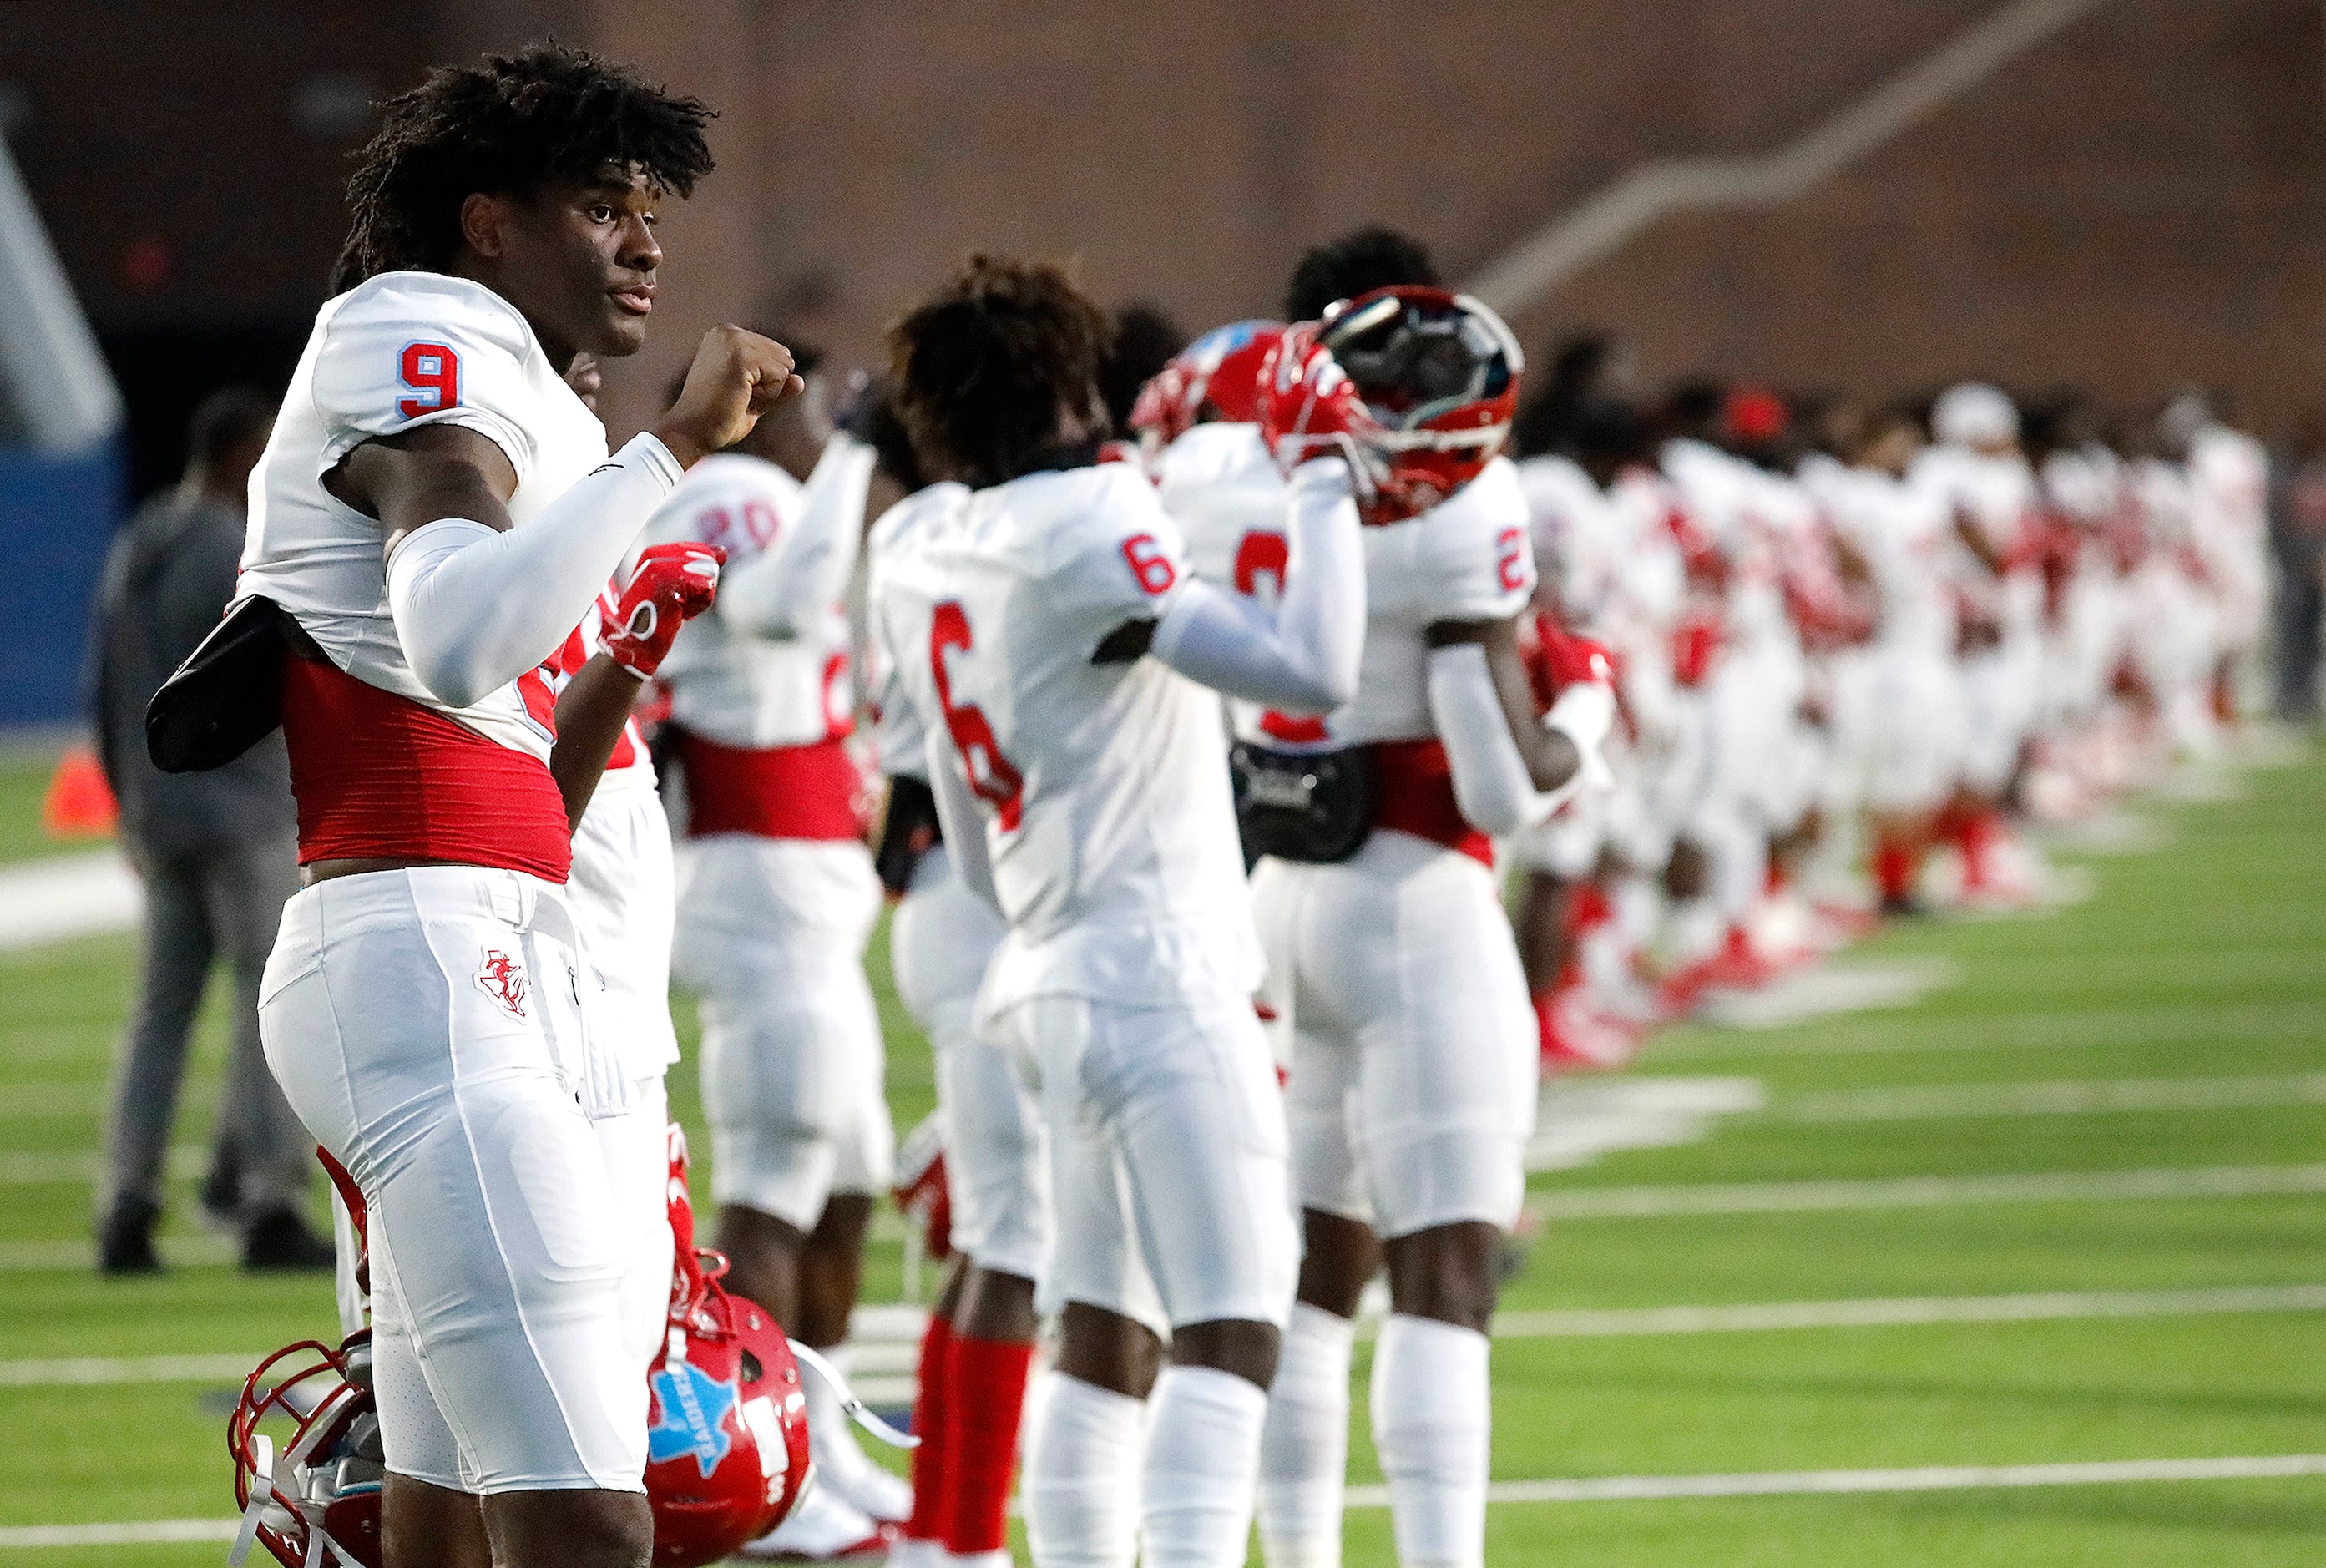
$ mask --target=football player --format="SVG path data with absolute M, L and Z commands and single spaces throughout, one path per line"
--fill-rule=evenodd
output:
M 301 814 L 302 888 L 287 907 L 260 1008 L 268 1060 L 296 1111 L 359 1184 L 370 1213 L 377 1379 L 386 1456 L 383 1554 L 390 1565 L 646 1564 L 646 1386 L 623 1343 L 621 1249 L 598 1123 L 635 1113 L 623 1057 L 595 1023 L 582 943 L 565 897 L 576 772 L 554 776 L 551 658 L 582 620 L 679 474 L 800 387 L 784 349 L 732 327 L 707 334 L 677 406 L 609 460 L 601 425 L 562 378 L 576 355 L 624 356 L 642 346 L 662 255 L 654 235 L 657 207 L 709 172 L 704 107 L 581 52 L 542 45 L 448 70 L 390 102 L 350 183 L 356 221 L 342 270 L 351 287 L 322 307 L 256 476 L 240 593 L 279 606 L 285 639 L 282 712 Z
M 1285 462 L 1294 466 L 1283 594 L 1270 613 L 1189 579 L 1180 532 L 1132 464 L 1093 462 L 1106 428 L 1094 378 L 1107 320 L 1056 267 L 980 257 L 900 321 L 891 338 L 901 410 L 934 483 L 884 527 L 871 606 L 905 689 L 929 733 L 928 774 L 947 845 L 969 884 L 997 903 L 1009 927 L 979 994 L 979 1032 L 1010 1048 L 1039 1084 L 1057 1229 L 1041 1293 L 1062 1324 L 1056 1368 L 1028 1450 L 1025 1505 L 1037 1562 L 1223 1567 L 1244 1561 L 1264 1409 L 1298 1265 L 1287 1189 L 1282 1109 L 1251 999 L 1261 964 L 1235 832 L 1217 689 L 1292 714 L 1328 711 L 1354 691 L 1362 632 L 1363 570 L 1342 436 L 1359 413 L 1328 356 L 1311 352 L 1287 368 Z
M 1167 454 L 1163 494 L 1189 527 L 1192 555 L 1233 563 L 1227 586 L 1264 605 L 1298 545 L 1270 526 L 1247 464 L 1223 462 L 1216 450 L 1267 439 L 1280 451 L 1281 373 L 1310 342 L 1328 350 L 1367 406 L 1359 434 L 1367 601 L 1360 679 L 1352 701 L 1316 718 L 1243 702 L 1235 708 L 1245 849 L 1261 856 L 1252 876 L 1254 908 L 1269 961 L 1264 1003 L 1290 1041 L 1288 1112 L 1307 1249 L 1264 1435 L 1260 1525 L 1271 1564 L 1338 1562 L 1354 1320 L 1361 1289 L 1387 1255 L 1392 1306 L 1373 1365 L 1373 1435 L 1391 1489 L 1400 1559 L 1453 1564 L 1482 1561 L 1488 1412 L 1487 1346 L 1496 1241 L 1517 1218 L 1536 1097 L 1533 1015 L 1492 871 L 1490 840 L 1547 819 L 1612 717 L 1612 698 L 1596 687 L 1596 719 L 1559 713 L 1581 742 L 1538 724 L 1513 624 L 1535 588 L 1526 509 L 1510 462 L 1497 456 L 1514 406 L 1521 356 L 1504 326 L 1484 305 L 1430 286 L 1389 286 L 1345 297 L 1391 260 L 1412 264 L 1419 247 L 1372 230 L 1310 254 L 1296 275 L 1287 310 L 1320 309 L 1325 322 L 1290 328 L 1263 378 L 1259 432 L 1214 423 Z
M 881 898 L 864 839 L 866 784 L 847 745 L 855 710 L 850 634 L 841 599 L 859 555 L 873 463 L 872 449 L 833 427 L 811 358 L 805 395 L 765 419 L 744 441 L 692 471 L 647 528 L 649 540 L 699 540 L 729 552 L 720 610 L 684 630 L 663 671 L 684 784 L 675 971 L 702 998 L 703 1100 L 712 1135 L 718 1247 L 730 1257 L 734 1291 L 762 1304 L 798 1341 L 821 1351 L 841 1345 L 857 1297 L 872 1200 L 889 1183 L 894 1139 L 883 1090 L 883 1042 L 862 959 Z M 863 1453 L 821 1379 L 809 1379 L 817 1465 L 824 1482 L 785 1524 L 783 1548 L 816 1551 L 862 1542 L 910 1512 L 908 1489 Z
M 2042 687 L 2042 583 L 2034 555 L 2027 549 L 2037 494 L 2034 476 L 2019 446 L 2019 412 L 2005 393 L 1981 382 L 1949 387 L 1931 411 L 1932 443 L 1917 457 L 1911 478 L 1936 493 L 1955 520 L 1954 578 L 1961 602 L 1960 665 L 1968 730 L 1960 791 L 1947 816 L 1948 832 L 1962 856 L 1961 892 L 1968 899 L 2021 902 L 2034 895 L 2037 862 L 2007 826 L 2005 810 L 2033 730 Z
M 875 647 L 879 671 L 877 739 L 889 788 L 877 860 L 883 883 L 897 899 L 889 947 L 898 998 L 928 1034 L 935 1060 L 938 1106 L 935 1121 L 946 1198 L 946 1244 L 956 1258 L 926 1329 L 918 1364 L 913 1514 L 890 1560 L 902 1568 L 943 1568 L 947 1563 L 1000 1568 L 1007 1563 L 1007 1511 L 1037 1323 L 1037 1290 L 1050 1232 L 1038 1109 L 1005 1053 L 978 1040 L 974 1025 L 977 993 L 1006 929 L 999 911 L 964 882 L 945 843 L 928 776 L 927 734 L 898 672 L 899 650 Z M 917 459 L 885 388 L 865 425 L 888 473 L 907 495 L 925 488 Z M 911 547 L 899 535 L 926 511 L 899 505 L 877 524 L 867 545 L 875 575 L 883 558 Z

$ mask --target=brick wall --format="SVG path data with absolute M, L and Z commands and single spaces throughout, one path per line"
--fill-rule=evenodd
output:
M 613 423 L 633 424 L 708 321 L 773 313 L 859 360 L 876 356 L 881 324 L 946 266 L 979 246 L 1075 256 L 1100 294 L 1156 298 L 1193 327 L 1270 310 L 1303 244 L 1372 217 L 1419 230 L 1458 276 L 1647 157 L 1772 148 L 1990 11 L 2000 0 L 1543 0 L 1419 8 L 1372 0 L 1326 5 L 1197 0 L 1166 7 L 1056 4 L 710 0 L 442 0 L 399 13 L 272 4 L 126 9 L 20 0 L 0 52 L 0 83 L 30 82 L 36 110 L 16 145 L 98 316 L 240 308 L 304 316 L 340 230 L 336 187 L 345 143 L 298 128 L 299 84 L 322 68 L 402 86 L 421 63 L 549 31 L 621 54 L 721 104 L 719 173 L 666 229 L 672 259 L 654 348 L 613 379 Z M 2222 382 L 2272 424 L 2326 396 L 2326 44 L 2318 0 L 2114 0 L 1865 163 L 1782 212 L 1674 219 L 1609 257 L 1516 323 L 1531 343 L 1586 322 L 1626 332 L 1650 379 L 1700 369 L 1873 392 L 1982 369 L 2031 384 L 2077 379 L 2134 398 L 2188 375 Z M 169 232 L 192 261 L 163 294 L 135 296 L 116 285 L 118 252 L 142 228 Z

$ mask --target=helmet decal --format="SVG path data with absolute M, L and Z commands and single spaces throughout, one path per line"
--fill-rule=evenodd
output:
M 648 1431 L 649 1463 L 661 1463 L 692 1453 L 703 1479 L 712 1475 L 734 1442 L 725 1429 L 738 1401 L 738 1389 L 732 1381 L 714 1378 L 689 1361 L 669 1363 L 650 1378 L 657 1418 Z

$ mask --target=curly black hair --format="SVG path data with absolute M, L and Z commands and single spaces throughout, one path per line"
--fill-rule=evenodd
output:
M 1187 337 L 1165 311 L 1148 302 L 1134 302 L 1116 311 L 1114 342 L 1101 364 L 1097 380 L 1114 430 L 1120 432 L 1129 429 L 1129 415 L 1142 387 L 1186 346 Z
M 1055 446 L 1062 410 L 1103 416 L 1094 378 L 1114 337 L 1114 322 L 1056 265 L 979 255 L 889 329 L 889 340 L 898 410 L 927 467 L 951 471 L 974 487 L 1002 483 L 1028 471 L 1035 460 Z
M 898 407 L 895 384 L 884 377 L 871 382 L 847 424 L 851 434 L 874 450 L 877 466 L 907 493 L 919 490 L 928 482 Z
M 1326 308 L 1338 300 L 1351 299 L 1377 288 L 1396 285 L 1440 285 L 1442 281 L 1427 246 L 1412 236 L 1385 226 L 1373 225 L 1359 229 L 1309 249 L 1294 269 L 1285 300 L 1285 321 L 1296 322 L 1321 319 Z
M 488 55 L 474 65 L 435 68 L 420 87 L 380 103 L 381 126 L 358 154 L 349 186 L 352 229 L 333 277 L 335 294 L 377 273 L 401 269 L 445 270 L 459 252 L 461 205 L 477 191 L 526 198 L 555 180 L 586 181 L 608 167 L 640 170 L 658 190 L 684 197 L 714 165 L 702 131 L 715 112 L 698 100 L 650 85 L 632 69 L 553 42 L 532 44 L 512 55 Z

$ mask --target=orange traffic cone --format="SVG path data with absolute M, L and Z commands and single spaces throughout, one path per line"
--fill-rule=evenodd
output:
M 62 839 L 111 837 L 117 829 L 118 807 L 93 751 L 86 745 L 71 747 L 61 756 L 43 796 L 42 813 L 42 828 L 49 837 Z

